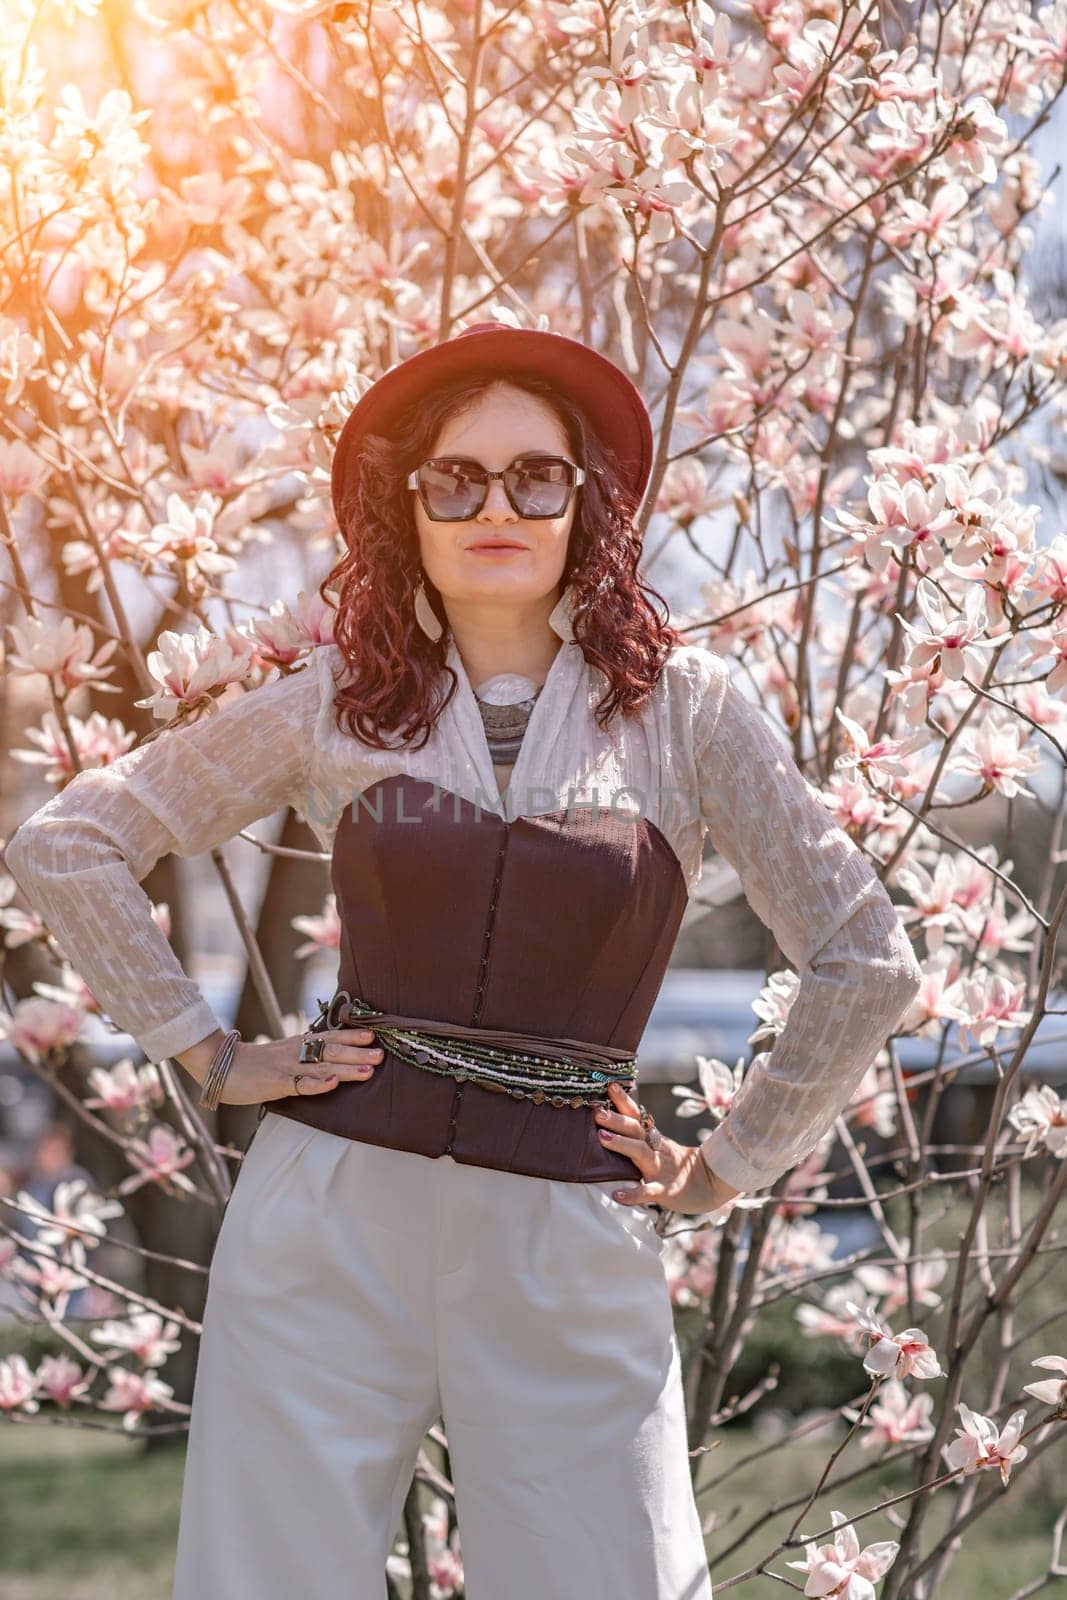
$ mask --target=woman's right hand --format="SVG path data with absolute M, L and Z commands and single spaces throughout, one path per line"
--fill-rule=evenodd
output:
M 375 1036 L 372 1030 L 362 1027 L 345 1027 L 323 1031 L 315 1036 L 325 1039 L 323 1061 L 315 1063 L 300 1063 L 299 1056 L 303 1035 L 298 1034 L 262 1043 L 239 1042 L 222 1088 L 220 1104 L 250 1105 L 299 1094 L 306 1096 L 327 1092 L 343 1081 L 363 1081 L 368 1079 L 382 1059 L 383 1050 L 373 1044 Z M 294 1077 L 298 1073 L 301 1081 L 294 1088 Z

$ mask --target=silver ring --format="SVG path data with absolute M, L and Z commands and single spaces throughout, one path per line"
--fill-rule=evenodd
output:
M 302 1038 L 298 1059 L 301 1064 L 321 1063 L 324 1059 L 324 1053 L 326 1042 L 325 1038 L 320 1034 L 305 1033 Z
M 652 1115 L 643 1105 L 639 1105 L 639 1120 L 644 1132 L 644 1140 L 654 1151 L 662 1141 L 662 1134 L 656 1125 Z

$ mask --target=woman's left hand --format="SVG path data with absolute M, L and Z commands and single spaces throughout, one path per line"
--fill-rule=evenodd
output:
M 596 1110 L 595 1119 L 601 1129 L 600 1138 L 605 1148 L 619 1151 L 635 1163 L 641 1180 L 635 1187 L 613 1192 L 616 1200 L 630 1205 L 655 1204 L 683 1214 L 701 1214 L 716 1210 L 742 1192 L 712 1175 L 701 1156 L 700 1147 L 683 1145 L 662 1134 L 655 1150 L 646 1142 L 640 1120 L 640 1108 L 622 1085 L 613 1082 L 608 1089 L 615 1110 Z

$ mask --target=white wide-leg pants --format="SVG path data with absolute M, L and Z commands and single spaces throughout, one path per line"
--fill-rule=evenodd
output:
M 712 1591 L 690 1476 L 677 1342 L 653 1213 L 614 1201 L 618 1180 L 576 1184 L 493 1170 L 352 1141 L 267 1111 L 237 1175 L 211 1264 L 188 1442 L 173 1600 L 385 1600 L 385 1569 L 424 1434 L 440 1417 L 449 1441 L 467 1600 L 711 1600 Z

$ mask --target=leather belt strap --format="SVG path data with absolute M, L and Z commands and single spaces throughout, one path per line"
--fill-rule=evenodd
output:
M 499 1090 L 521 1098 L 549 1099 L 556 1104 L 600 1103 L 606 1096 L 607 1083 L 614 1081 L 632 1085 L 636 1075 L 635 1054 L 617 1047 L 562 1037 L 548 1038 L 515 1030 L 465 1025 L 377 1010 L 342 989 L 329 1002 L 320 1001 L 320 1013 L 307 1031 L 317 1031 L 363 1023 L 373 1031 L 392 1030 L 424 1035 L 428 1040 L 471 1044 L 488 1053 L 481 1059 L 492 1064 L 480 1067 L 478 1058 L 455 1061 L 439 1070 L 469 1074 L 476 1079 L 483 1070 L 497 1077 Z M 425 1039 L 403 1040 L 399 1052 L 407 1059 L 404 1044 L 414 1057 L 413 1064 L 432 1066 L 432 1056 L 425 1051 Z M 554 1083 L 551 1074 L 554 1068 L 570 1075 L 568 1083 Z M 591 1103 L 575 1098 L 583 1089 L 595 1093 Z M 514 1086 L 509 1087 L 509 1056 L 517 1058 L 513 1065 Z M 538 1067 L 546 1074 L 542 1083 L 537 1082 Z M 423 1043 L 423 1058 L 420 1062 L 419 1043 Z

